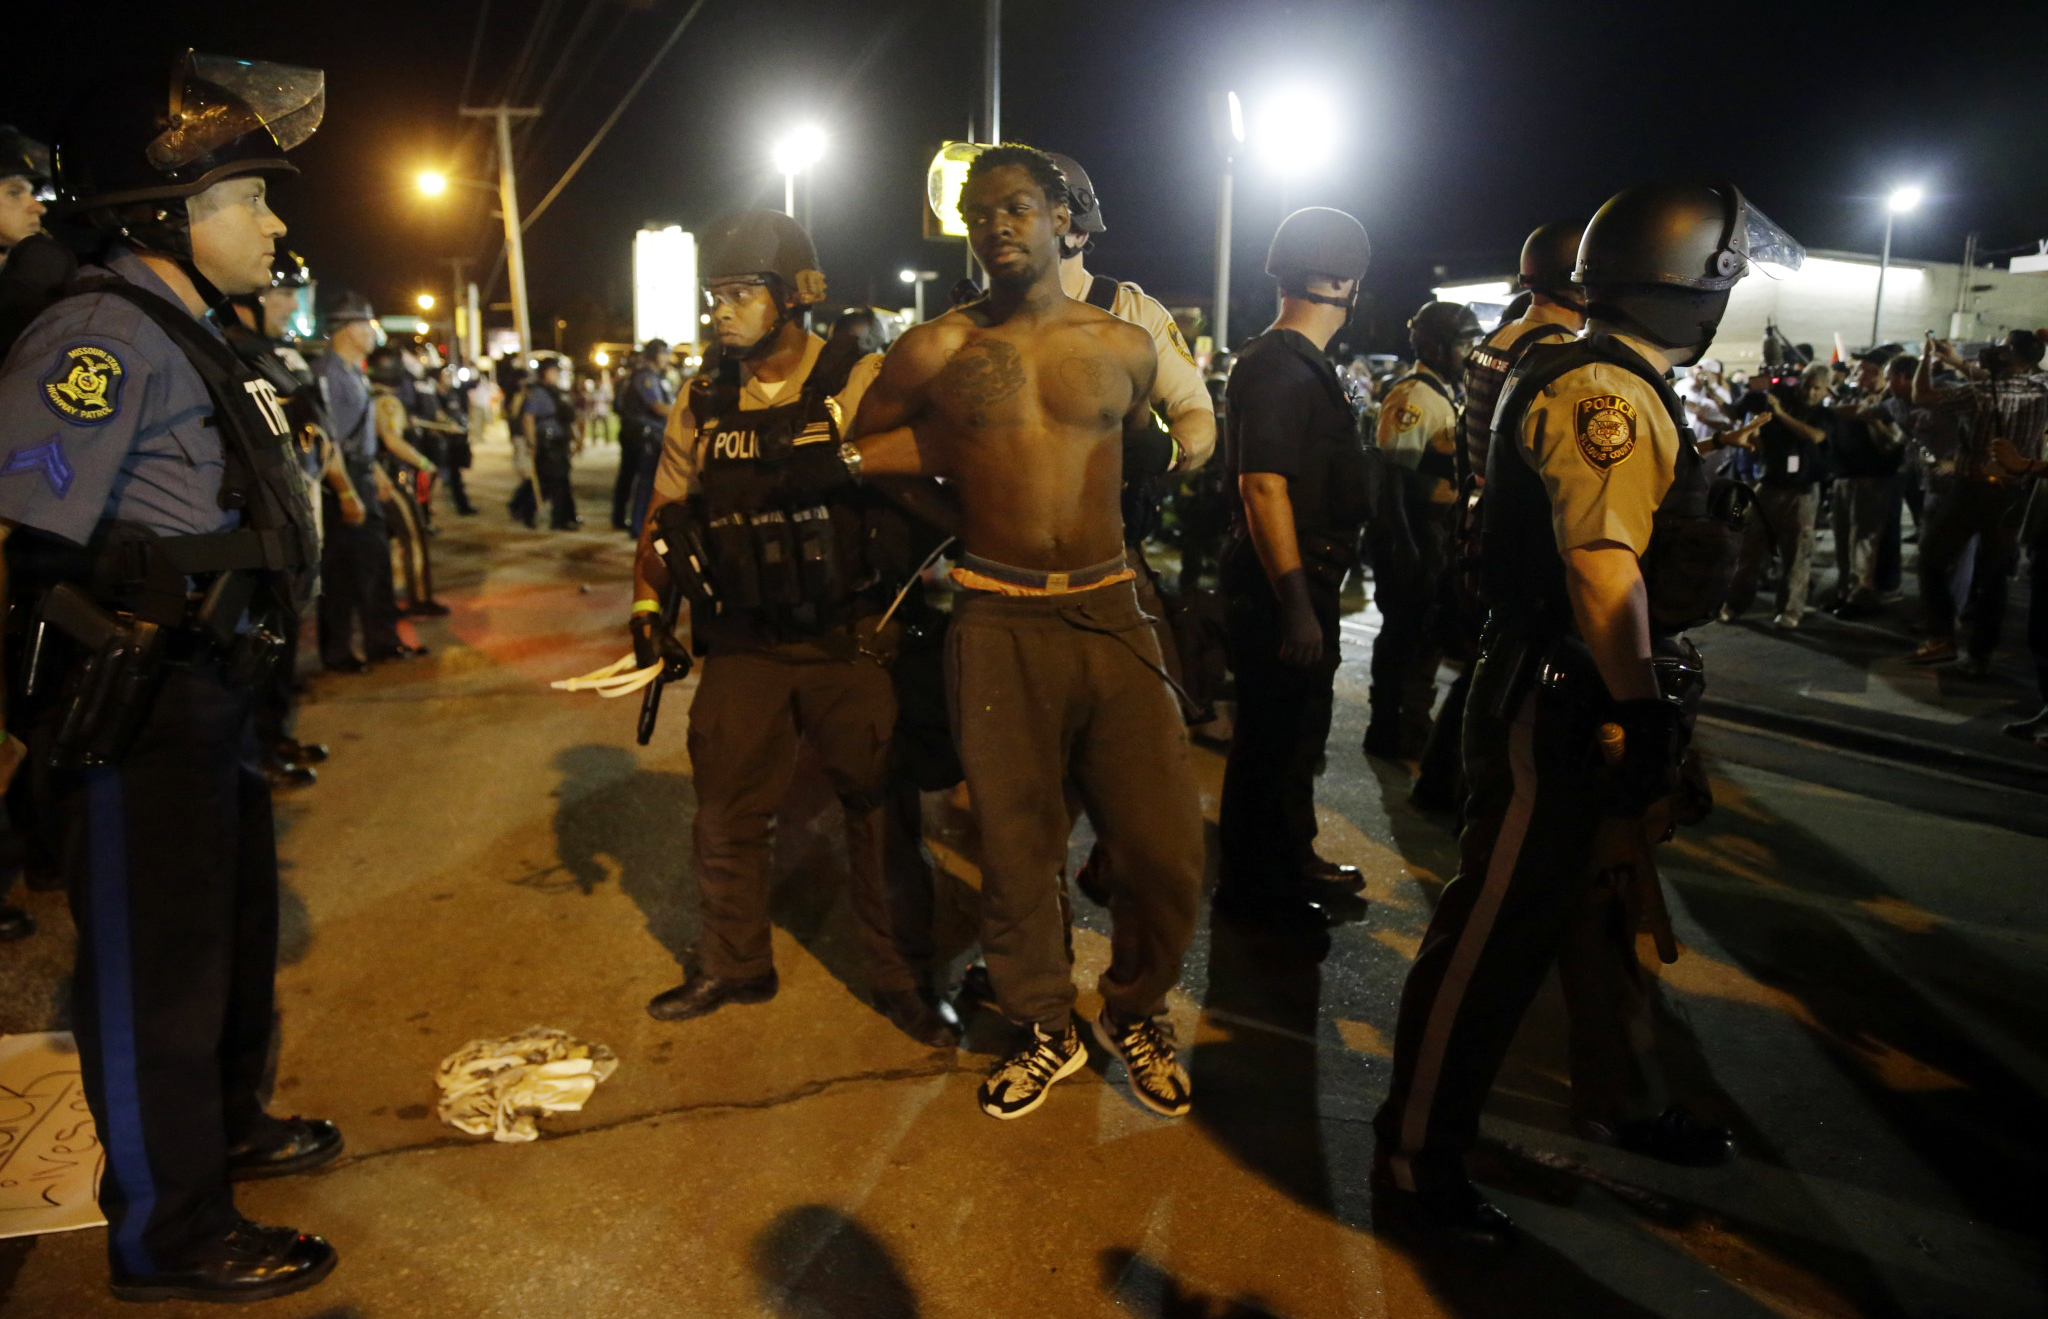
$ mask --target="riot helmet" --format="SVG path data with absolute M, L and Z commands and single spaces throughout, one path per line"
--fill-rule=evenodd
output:
M 1270 245 L 1265 269 L 1290 295 L 1326 305 L 1349 306 L 1355 300 L 1357 289 L 1349 300 L 1308 293 L 1305 287 L 1307 278 L 1318 275 L 1335 281 L 1350 280 L 1362 281 L 1371 260 L 1371 243 L 1363 225 L 1347 213 L 1332 208 L 1313 207 L 1296 210 L 1282 221 Z
M 1476 314 L 1467 304 L 1433 300 L 1422 305 L 1408 323 L 1411 343 L 1419 360 L 1440 375 L 1454 376 L 1482 332 Z
M 331 325 L 339 325 L 354 321 L 364 321 L 375 323 L 379 320 L 372 305 L 364 295 L 354 290 L 343 290 L 330 306 L 327 319 Z
M 1046 155 L 1052 159 L 1066 181 L 1070 216 L 1070 232 L 1062 241 L 1062 256 L 1077 255 L 1088 247 L 1092 235 L 1106 231 L 1099 198 L 1086 171 L 1071 157 L 1059 152 L 1047 151 Z
M 795 219 L 779 211 L 755 210 L 728 217 L 713 225 L 704 242 L 700 270 L 705 288 L 719 282 L 750 281 L 767 285 L 778 309 L 775 321 L 741 356 L 752 357 L 768 353 L 784 325 L 806 314 L 808 307 L 824 300 L 826 287 L 811 237 Z
M 398 389 L 406 383 L 409 375 L 402 354 L 396 346 L 387 344 L 378 347 L 368 355 L 365 364 L 365 373 L 371 382 L 393 389 Z
M 1526 240 L 1520 256 L 1518 288 L 1543 295 L 1573 311 L 1584 312 L 1584 301 L 1581 292 L 1573 287 L 1575 266 L 1586 223 L 1582 218 L 1550 222 L 1533 231 Z
M 10 125 L 0 124 L 0 179 L 19 177 L 24 179 L 34 188 L 40 191 L 50 183 L 52 177 L 50 149 Z
M 1713 339 L 1734 284 L 1757 262 L 1795 269 L 1803 263 L 1805 249 L 1748 202 L 1733 184 L 1689 181 L 1662 181 L 1635 185 L 1610 198 L 1588 223 L 1580 247 L 1573 280 L 1586 288 L 1590 314 L 1641 334 L 1665 349 L 1691 351 L 1678 365 L 1694 362 Z

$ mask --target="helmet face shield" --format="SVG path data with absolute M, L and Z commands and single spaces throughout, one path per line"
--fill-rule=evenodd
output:
M 150 166 L 164 174 L 174 176 L 238 158 L 279 155 L 303 143 L 318 128 L 325 110 L 324 74 L 321 70 L 186 52 L 173 71 L 168 106 L 169 126 L 145 148 Z
M 1765 267 L 1768 275 L 1774 267 L 1789 272 L 1798 270 L 1803 264 L 1805 253 L 1803 246 L 1761 212 L 1737 190 L 1739 213 L 1733 245 L 1746 259 L 1750 265 Z

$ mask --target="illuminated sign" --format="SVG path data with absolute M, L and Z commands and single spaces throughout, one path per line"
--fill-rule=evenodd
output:
M 927 201 L 941 235 L 965 239 L 967 230 L 959 212 L 959 201 L 971 160 L 985 148 L 984 144 L 961 142 L 946 142 L 932 159 L 927 174 Z
M 634 336 L 637 344 L 657 337 L 675 345 L 698 343 L 699 337 L 698 255 L 694 235 L 676 225 L 644 228 L 634 236 Z

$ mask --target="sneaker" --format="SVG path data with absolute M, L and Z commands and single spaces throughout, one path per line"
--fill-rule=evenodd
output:
M 1789 611 L 1777 614 L 1772 621 L 1772 627 L 1779 631 L 1787 631 L 1796 629 L 1800 622 L 1800 615 Z
M 1093 1024 L 1093 1033 L 1100 1044 L 1124 1062 L 1134 1095 L 1148 1108 L 1164 1116 L 1179 1117 L 1190 1111 L 1191 1081 L 1185 1069 L 1178 1063 L 1171 1028 L 1157 1018 L 1143 1018 L 1127 1024 L 1118 1021 L 1107 1009 Z
M 1935 637 L 1930 637 L 1917 648 L 1906 660 L 1907 664 L 1920 665 L 1932 665 L 1949 663 L 1957 658 L 1957 650 L 1952 639 Z
M 1041 1105 L 1052 1085 L 1086 1066 L 1087 1051 L 1076 1028 L 1071 1023 L 1060 1035 L 1048 1035 L 1034 1023 L 1029 1036 L 1009 1057 L 1000 1062 L 979 1087 L 979 1101 L 984 1113 L 1006 1121 L 1024 1116 Z

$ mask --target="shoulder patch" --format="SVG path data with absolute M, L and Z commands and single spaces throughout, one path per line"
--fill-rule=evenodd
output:
M 118 415 L 125 369 L 115 353 L 96 344 L 77 344 L 61 350 L 57 360 L 40 381 L 44 401 L 51 410 L 70 424 L 91 426 L 105 423 Z
M 1168 340 L 1174 349 L 1191 365 L 1195 365 L 1195 360 L 1176 322 L 1169 318 L 1165 327 Z
M 1404 402 L 1400 407 L 1395 418 L 1396 427 L 1401 430 L 1410 430 L 1421 423 L 1421 413 L 1415 406 Z
M 1627 400 L 1612 393 L 1581 398 L 1574 406 L 1574 431 L 1579 450 L 1588 463 L 1603 475 L 1630 455 L 1636 446 L 1636 408 Z

